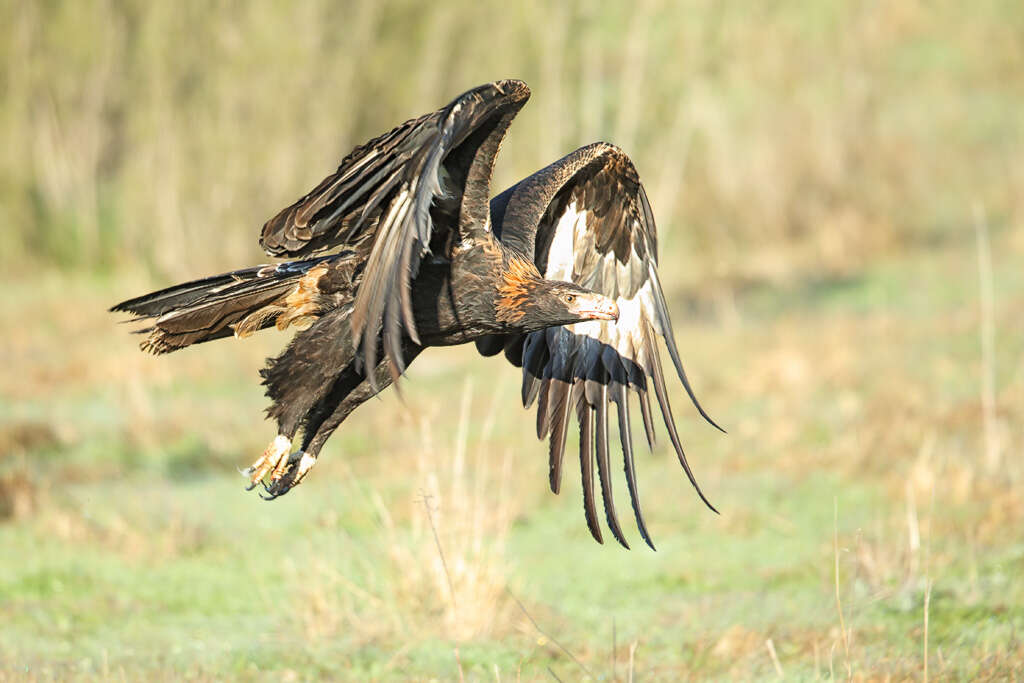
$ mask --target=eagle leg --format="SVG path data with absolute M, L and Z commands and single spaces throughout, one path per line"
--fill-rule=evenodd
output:
M 335 379 L 328 393 L 310 409 L 303 419 L 303 436 L 301 449 L 289 455 L 291 440 L 281 434 L 268 449 L 268 453 L 278 444 L 287 447 L 276 456 L 267 457 L 267 453 L 248 470 L 253 475 L 251 488 L 263 481 L 265 494 L 260 495 L 266 500 L 273 500 L 285 494 L 300 483 L 313 467 L 323 446 L 332 433 L 356 408 L 393 382 L 390 359 L 386 357 L 377 364 L 375 370 L 377 386 L 373 385 L 364 375 L 356 370 L 354 361 L 350 363 Z M 423 348 L 406 341 L 403 347 L 403 361 L 408 366 Z M 269 481 L 263 480 L 269 472 Z

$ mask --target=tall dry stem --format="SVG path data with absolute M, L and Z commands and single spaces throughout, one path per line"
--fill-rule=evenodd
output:
M 847 674 L 848 680 L 852 678 L 852 663 L 850 657 L 848 631 L 846 627 L 840 596 L 839 563 L 838 528 L 838 505 L 837 498 L 834 499 L 834 581 L 836 605 L 839 620 L 847 670 Z
M 984 206 L 977 202 L 974 206 L 974 225 L 976 234 L 981 322 L 979 328 L 982 358 L 981 396 L 985 450 L 985 462 L 989 472 L 997 472 L 1001 461 L 1001 450 L 999 441 L 995 395 L 995 335 L 993 283 L 991 253 L 987 221 Z

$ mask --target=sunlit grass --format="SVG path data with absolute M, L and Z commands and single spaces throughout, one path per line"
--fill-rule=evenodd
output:
M 734 314 L 677 319 L 681 347 L 701 397 L 731 432 L 721 436 L 692 415 L 679 391 L 674 397 L 691 460 L 721 516 L 702 508 L 664 445 L 639 461 L 639 486 L 658 553 L 596 545 L 584 527 L 578 482 L 570 475 L 560 498 L 547 493 L 544 451 L 518 402 L 516 371 L 469 349 L 433 350 L 413 365 L 402 402 L 393 395 L 367 404 L 337 434 L 308 482 L 272 505 L 245 493 L 233 467 L 246 464 L 270 436 L 254 371 L 281 337 L 221 343 L 162 358 L 143 357 L 103 311 L 131 282 L 55 278 L 36 290 L 46 324 L 19 328 L 17 305 L 4 312 L 11 360 L 3 374 L 4 493 L 23 492 L 0 529 L 7 560 L 0 568 L 0 599 L 5 635 L 0 650 L 9 674 L 146 676 L 457 677 L 459 665 L 472 678 L 546 678 L 549 666 L 561 678 L 626 676 L 631 647 L 636 677 L 670 680 L 680 676 L 757 678 L 776 675 L 768 640 L 786 677 L 845 676 L 847 664 L 835 599 L 835 558 L 854 677 L 919 676 L 923 666 L 924 599 L 929 586 L 929 669 L 931 676 L 1000 677 L 1014 669 L 1022 654 L 1012 633 L 1024 625 L 1019 581 L 1023 550 L 1012 531 L 1024 523 L 1024 507 L 1014 492 L 1020 465 L 1009 455 L 998 472 L 984 466 L 975 246 L 967 235 L 957 245 L 878 262 L 848 282 L 783 289 L 756 288 L 734 296 Z M 997 426 L 1007 455 L 1016 451 L 1024 399 L 1019 383 L 1024 344 L 1009 331 L 1024 309 L 1019 247 L 1000 237 L 993 254 Z M 29 285 L 10 284 L 15 300 Z

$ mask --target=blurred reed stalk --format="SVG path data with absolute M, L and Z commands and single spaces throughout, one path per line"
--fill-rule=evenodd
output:
M 983 205 L 976 203 L 973 210 L 978 262 L 979 294 L 981 320 L 979 328 L 981 351 L 981 397 L 985 451 L 985 463 L 990 473 L 997 472 L 1001 463 L 1001 449 L 999 441 L 995 394 L 995 346 L 994 299 L 992 275 L 991 249 L 988 231 L 988 225 Z
M 0 220 L 9 239 L 0 264 L 8 267 L 133 268 L 165 281 L 262 260 L 255 238 L 263 221 L 317 183 L 353 147 L 483 81 L 521 76 L 534 87 L 534 101 L 517 119 L 494 176 L 496 191 L 580 145 L 602 138 L 624 147 L 640 167 L 663 231 L 667 282 L 696 282 L 711 273 L 785 277 L 803 272 L 847 271 L 885 248 L 950 234 L 963 196 L 977 196 L 1000 221 L 1019 222 L 1024 214 L 1024 177 L 1005 160 L 1022 158 L 1018 124 L 1022 90 L 1005 86 L 1007 75 L 1024 73 L 1024 57 L 1007 37 L 1024 19 L 1024 11 L 980 7 L 969 22 L 958 21 L 958 2 L 944 0 L 926 12 L 913 3 L 782 3 L 753 12 L 743 4 L 646 0 L 636 6 L 532 3 L 512 9 L 464 2 L 422 5 L 406 0 L 225 5 L 189 4 L 182 7 L 132 0 L 82 0 L 78 2 L 6 3 L 0 9 L 6 40 L 0 40 Z

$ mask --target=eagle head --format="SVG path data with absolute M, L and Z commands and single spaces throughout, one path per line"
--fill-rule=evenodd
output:
M 591 320 L 617 320 L 619 315 L 618 305 L 608 297 L 568 282 L 544 279 L 531 262 L 514 257 L 501 275 L 496 304 L 497 319 L 500 323 L 525 331 L 530 331 Z

